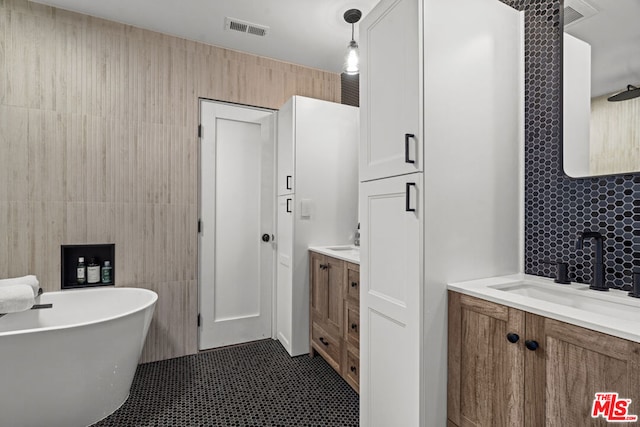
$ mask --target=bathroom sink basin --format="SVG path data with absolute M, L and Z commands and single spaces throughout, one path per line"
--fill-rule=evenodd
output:
M 326 249 L 334 251 L 350 251 L 359 252 L 359 248 L 358 247 L 350 246 L 336 246 L 334 247 L 326 247 Z
M 610 291 L 606 293 L 591 290 L 585 285 L 577 285 L 564 287 L 563 285 L 550 285 L 529 283 L 525 282 L 506 285 L 496 285 L 491 287 L 498 290 L 565 306 L 626 320 L 640 321 L 640 307 L 631 299 L 623 295 L 618 295 L 621 291 Z M 625 297 L 628 301 L 617 297 Z
M 492 277 L 448 284 L 449 290 L 475 297 L 545 317 L 583 327 L 640 343 L 640 299 L 629 297 L 628 292 L 615 289 L 604 292 L 589 289 L 589 285 L 580 283 L 562 284 L 554 283 L 553 279 L 525 274 L 516 274 L 512 275 Z
M 341 245 L 339 246 L 334 246 L 312 247 L 308 248 L 310 249 L 323 254 L 350 262 L 354 263 L 359 264 L 360 260 L 360 248 L 356 246 L 352 245 Z

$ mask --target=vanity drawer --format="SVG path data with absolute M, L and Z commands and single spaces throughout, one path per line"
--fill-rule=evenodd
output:
M 355 264 L 347 263 L 347 295 L 355 301 L 359 301 L 360 288 L 360 284 L 359 265 Z
M 360 370 L 358 350 L 349 345 L 346 345 L 346 350 L 345 361 L 343 371 L 343 376 L 356 392 L 359 392 L 359 372 Z
M 312 344 L 313 346 L 333 368 L 340 372 L 341 348 L 341 340 L 328 333 L 316 323 L 313 323 L 312 332 Z
M 346 341 L 350 344 L 359 349 L 359 333 L 360 327 L 359 306 L 349 301 L 345 302 L 345 320 L 346 318 L 344 336 L 346 337 Z

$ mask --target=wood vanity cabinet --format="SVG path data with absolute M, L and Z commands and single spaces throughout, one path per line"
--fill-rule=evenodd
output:
M 448 374 L 448 426 L 603 426 L 608 424 L 604 418 L 591 418 L 591 411 L 596 392 L 617 392 L 620 398 L 632 399 L 628 414 L 640 415 L 640 344 L 459 293 L 449 291 Z
M 309 255 L 310 269 L 310 355 L 319 354 L 358 392 L 359 375 L 359 265 L 311 251 Z

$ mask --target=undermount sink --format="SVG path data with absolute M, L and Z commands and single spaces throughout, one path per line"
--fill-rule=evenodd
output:
M 351 246 L 336 246 L 334 247 L 326 247 L 326 249 L 334 251 L 359 251 L 359 247 Z
M 575 285 L 566 287 L 563 285 L 550 285 L 538 283 L 529 283 L 525 282 L 506 285 L 501 285 L 489 286 L 494 289 L 561 305 L 613 317 L 634 321 L 640 321 L 640 307 L 632 300 L 624 295 L 610 295 L 591 290 L 585 285 Z M 628 298 L 628 301 L 617 297 Z M 618 293 L 621 291 L 609 291 Z
M 449 290 L 480 298 L 542 316 L 569 323 L 640 343 L 640 299 L 629 297 L 628 292 L 616 289 L 605 292 L 589 289 L 589 285 L 577 283 L 565 284 L 554 283 L 553 279 L 524 274 L 514 274 L 447 284 Z
M 340 245 L 338 246 L 313 246 L 309 248 L 309 249 L 319 253 L 350 262 L 354 263 L 359 264 L 360 260 L 360 247 L 353 245 Z

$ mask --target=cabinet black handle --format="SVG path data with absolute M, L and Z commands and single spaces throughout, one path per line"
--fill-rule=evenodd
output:
M 319 340 L 323 345 L 328 346 L 329 346 L 329 343 L 323 338 L 325 337 L 319 337 Z
M 411 208 L 410 193 L 410 188 L 412 187 L 416 187 L 416 183 L 412 182 L 407 182 L 406 185 L 406 205 L 405 210 L 408 212 L 415 212 L 416 210 L 415 208 Z
M 327 264 L 320 264 L 319 267 L 321 270 L 325 270 L 328 269 L 329 265 Z
M 358 323 L 352 323 L 351 325 L 351 329 L 357 332 L 358 325 L 356 324 Z
M 357 282 L 351 282 L 351 286 L 352 288 L 356 288 L 358 284 Z
M 356 373 L 357 369 L 355 366 L 351 366 L 350 368 L 351 372 Z
M 291 190 L 292 189 L 291 186 L 290 181 L 292 177 L 293 176 L 287 175 L 286 178 L 286 188 L 287 190 Z
M 410 138 L 415 138 L 415 136 L 416 135 L 407 133 L 406 135 L 405 133 L 405 163 L 415 164 L 415 160 L 410 160 L 409 155 L 409 142 Z
M 291 213 L 292 212 L 290 207 L 290 203 L 292 199 L 291 198 L 287 198 L 286 201 L 286 211 L 287 213 Z
M 525 343 L 526 348 L 529 350 L 534 351 L 538 349 L 539 345 L 537 341 L 533 340 L 526 340 Z
M 514 333 L 508 333 L 507 336 L 507 340 L 511 343 L 517 343 L 519 340 L 519 335 Z

